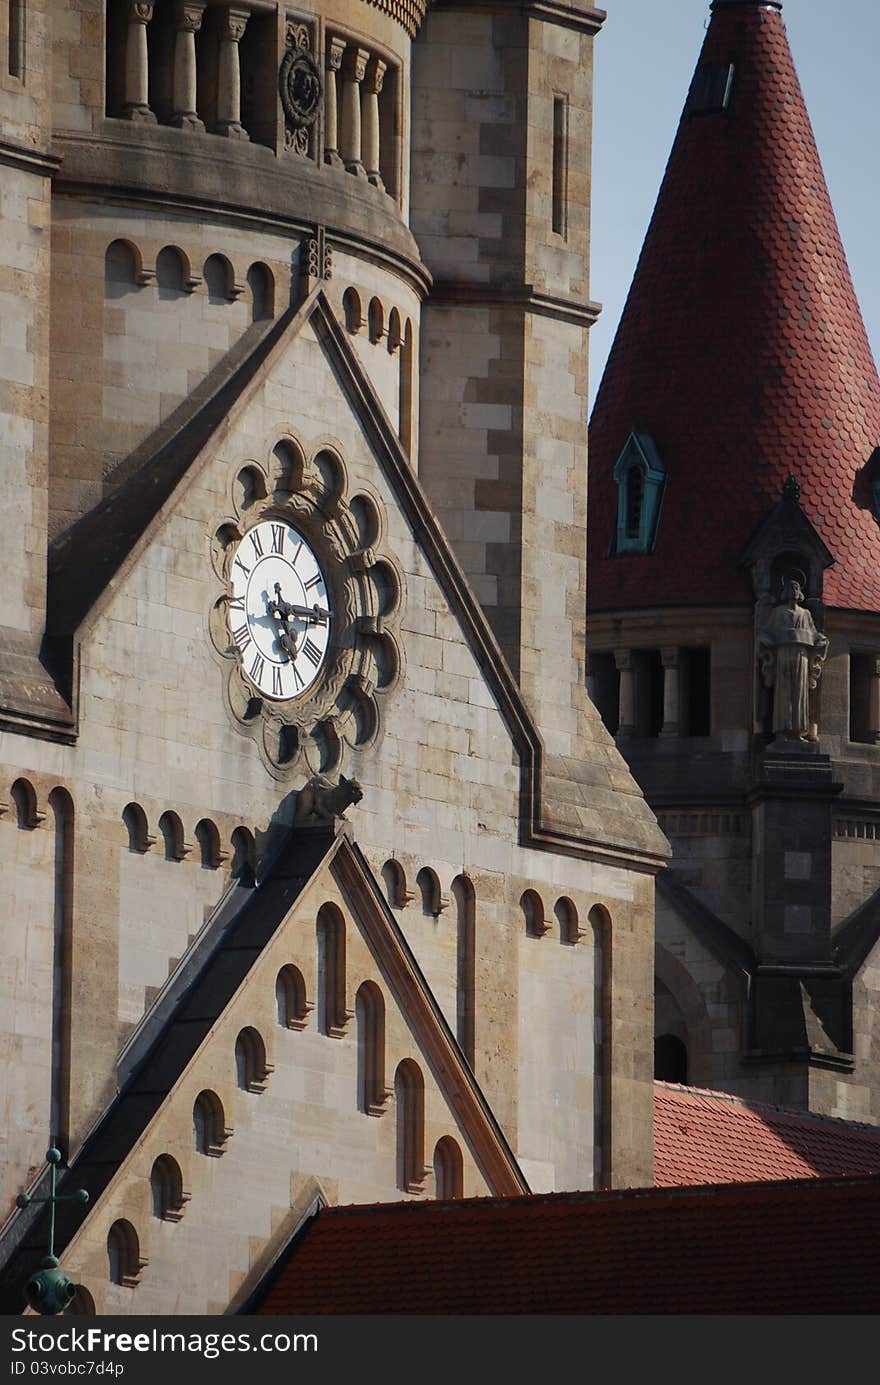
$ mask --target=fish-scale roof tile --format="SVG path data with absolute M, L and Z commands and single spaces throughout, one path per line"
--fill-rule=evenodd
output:
M 802 506 L 814 525 L 833 537 L 834 566 L 826 573 L 824 599 L 831 605 L 880 610 L 880 535 L 867 486 L 852 486 L 880 439 L 880 390 L 780 15 L 764 7 L 732 6 L 715 10 L 699 61 L 735 63 L 731 109 L 721 114 L 683 118 L 591 420 L 588 601 L 594 611 L 646 604 L 689 604 L 700 574 L 700 598 L 724 603 L 750 599 L 749 585 L 738 560 L 792 470 L 802 484 Z M 612 467 L 632 428 L 650 433 L 662 454 L 668 476 L 655 550 L 650 556 L 607 556 L 617 509 Z M 703 561 L 683 565 L 680 554 L 690 549 L 697 514 Z

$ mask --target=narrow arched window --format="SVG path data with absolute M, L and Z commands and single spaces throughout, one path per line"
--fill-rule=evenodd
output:
M 107 1241 L 108 1277 L 111 1283 L 131 1288 L 136 1286 L 145 1261 L 140 1258 L 139 1238 L 133 1225 L 124 1218 L 113 1223 L 109 1231 Z
M 154 1217 L 161 1220 L 178 1221 L 182 1217 L 184 1205 L 189 1196 L 184 1192 L 181 1168 L 171 1154 L 164 1153 L 155 1160 L 152 1167 L 150 1179 L 152 1212 Z
M 628 469 L 626 476 L 626 498 L 625 502 L 626 516 L 626 536 L 630 539 L 637 539 L 639 535 L 644 494 L 644 476 L 640 468 L 633 466 Z
M 357 992 L 356 1001 L 357 1034 L 358 1042 L 358 1107 L 363 1113 L 374 1116 L 383 1114 L 389 1093 L 385 1085 L 385 1007 L 382 993 L 373 982 L 364 982 Z
M 203 1090 L 196 1098 L 193 1109 L 193 1121 L 194 1147 L 197 1153 L 212 1157 L 219 1157 L 223 1153 L 230 1131 L 226 1125 L 224 1109 L 217 1094 L 209 1090 Z
M 252 832 L 244 826 L 234 828 L 231 838 L 233 854 L 230 870 L 231 877 L 238 880 L 241 885 L 251 885 L 255 882 L 256 864 L 256 857 L 255 840 Z
M 288 964 L 281 968 L 276 979 L 276 1012 L 279 1025 L 289 1029 L 303 1029 L 306 1025 L 309 1011 L 312 1007 L 307 1000 L 304 978 L 298 968 Z
M 397 1120 L 397 1177 L 399 1187 L 404 1191 L 418 1193 L 422 1191 L 425 1174 L 424 1157 L 424 1112 L 425 1100 L 423 1076 L 417 1064 L 412 1059 L 405 1059 L 397 1067 L 394 1086 Z
M 348 287 L 343 295 L 343 309 L 346 327 L 350 334 L 357 334 L 363 329 L 363 314 L 361 300 L 357 292 L 353 287 Z
M 318 1021 L 320 1032 L 332 1037 L 342 1037 L 349 1017 L 345 1002 L 346 971 L 345 948 L 345 925 L 340 911 L 333 904 L 324 904 L 319 911 L 316 923 L 318 959 Z
M 539 894 L 534 889 L 527 889 L 521 897 L 520 903 L 523 913 L 527 937 L 541 938 L 547 932 L 548 926 L 545 919 L 545 912 L 543 902 Z
M 651 553 L 654 548 L 663 491 L 666 478 L 664 463 L 651 437 L 646 434 L 631 432 L 613 468 L 613 477 L 618 489 L 617 519 L 614 546 L 615 553 Z
M 668 1033 L 654 1038 L 654 1076 L 656 1080 L 686 1085 L 688 1080 L 688 1056 L 686 1044 L 679 1038 Z
M 421 896 L 422 912 L 426 915 L 437 917 L 441 913 L 443 905 L 439 878 L 434 870 L 429 867 L 424 867 L 417 873 L 416 882 Z
M 435 1180 L 435 1193 L 438 1200 L 448 1200 L 463 1197 L 463 1160 L 460 1148 L 454 1139 L 446 1135 L 440 1139 L 435 1147 L 433 1163 Z
M 252 1027 L 246 1027 L 239 1032 L 235 1046 L 235 1067 L 237 1084 L 240 1090 L 259 1094 L 265 1090 L 272 1068 L 267 1064 L 265 1045 L 261 1035 Z
M 470 1064 L 474 1064 L 475 1024 L 475 899 L 473 887 L 468 877 L 460 876 L 453 882 L 452 891 L 456 906 L 456 1032 L 459 1044 Z

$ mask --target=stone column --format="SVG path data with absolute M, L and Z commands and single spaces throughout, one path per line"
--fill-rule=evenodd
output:
M 337 75 L 341 69 L 343 54 L 347 45 L 344 40 L 337 38 L 330 38 L 327 44 L 325 84 L 325 143 L 324 160 L 327 164 L 337 167 L 342 166 L 338 145 Z
M 148 48 L 146 27 L 152 18 L 154 6 L 153 0 L 129 0 L 125 60 L 125 83 L 124 108 L 126 117 L 133 121 L 145 123 L 156 123 L 156 117 L 149 107 L 149 79 Z
M 361 88 L 362 100 L 363 160 L 369 182 L 384 191 L 384 185 L 380 172 L 380 132 L 379 97 L 387 67 L 386 63 L 377 58 L 373 58 L 368 65 L 365 78 Z
M 195 131 L 204 130 L 204 124 L 196 112 L 197 91 L 196 34 L 200 29 L 207 0 L 177 0 L 175 8 L 175 25 L 176 29 L 173 76 L 173 108 L 172 123 L 177 126 Z
M 680 704 L 679 649 L 675 647 L 663 647 L 661 651 L 661 658 L 664 671 L 664 686 L 663 719 L 660 735 L 665 737 L 678 736 L 680 732 L 681 713 Z
M 874 744 L 880 744 L 880 656 L 872 656 L 869 663 L 868 725 L 868 733 L 869 741 Z
M 363 80 L 370 55 L 367 50 L 348 46 L 343 59 L 343 80 L 341 122 L 341 155 L 347 171 L 365 179 L 367 174 L 362 161 L 362 147 L 360 85 Z
M 240 122 L 241 108 L 241 87 L 239 53 L 238 45 L 244 33 L 249 15 L 247 10 L 231 6 L 222 12 L 221 20 L 217 102 L 217 121 L 215 132 L 231 138 L 247 140 L 249 136 Z
M 614 655 L 616 666 L 620 674 L 619 695 L 618 736 L 626 736 L 633 735 L 635 731 L 635 701 L 634 674 L 632 654 L 631 650 L 617 650 Z

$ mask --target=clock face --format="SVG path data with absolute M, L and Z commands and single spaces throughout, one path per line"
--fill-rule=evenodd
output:
M 266 520 L 247 532 L 239 543 L 230 571 L 232 594 L 227 608 L 231 638 L 242 653 L 242 672 L 264 697 L 280 701 L 299 697 L 313 686 L 325 661 L 330 634 L 331 617 L 326 581 L 315 555 L 302 535 L 284 520 Z

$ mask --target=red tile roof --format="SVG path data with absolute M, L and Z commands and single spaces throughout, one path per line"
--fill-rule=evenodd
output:
M 656 1082 L 654 1086 L 654 1141 L 655 1185 L 664 1187 L 691 1184 L 714 1184 L 842 1175 L 880 1175 L 880 1128 L 873 1126 L 757 1103 L 723 1093 Z
M 753 5 L 726 5 L 714 11 L 699 62 L 735 66 L 729 110 L 683 116 L 590 424 L 588 603 L 591 610 L 752 601 L 751 587 L 738 558 L 779 497 L 782 483 L 790 471 L 802 485 L 802 507 L 837 561 L 825 574 L 824 600 L 832 606 L 880 610 L 880 538 L 864 469 L 880 436 L 880 389 L 780 13 Z M 607 556 L 615 529 L 617 493 L 611 470 L 632 429 L 651 436 L 665 464 L 667 478 L 654 555 Z
M 254 1312 L 261 1314 L 535 1314 L 873 1312 L 880 1310 L 880 1177 L 598 1193 L 551 1194 L 516 1198 L 329 1208 L 319 1212 L 289 1249 Z

